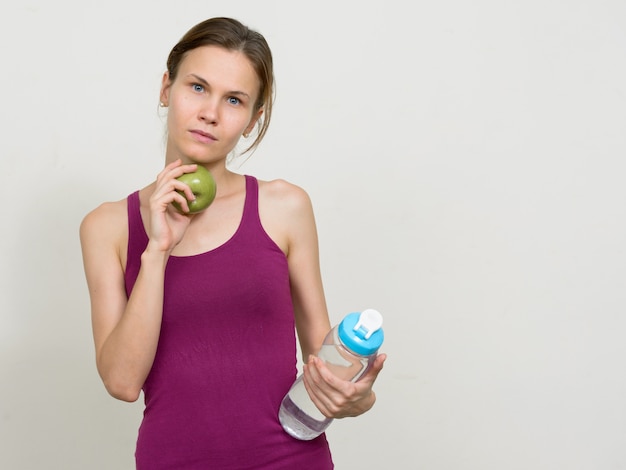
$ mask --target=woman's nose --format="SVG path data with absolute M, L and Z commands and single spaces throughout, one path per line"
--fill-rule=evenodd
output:
M 199 118 L 203 121 L 209 123 L 216 123 L 218 120 L 219 110 L 218 104 L 214 100 L 209 98 L 203 102 L 203 104 L 200 109 Z

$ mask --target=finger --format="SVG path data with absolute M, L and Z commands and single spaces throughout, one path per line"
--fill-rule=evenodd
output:
M 188 164 L 176 166 L 168 170 L 163 176 L 163 183 L 165 186 L 167 181 L 172 181 L 174 189 L 184 194 L 188 201 L 192 201 L 197 198 L 189 186 L 189 185 L 178 180 L 178 178 L 184 174 L 193 172 L 197 170 L 197 164 Z
M 309 383 L 311 388 L 318 388 L 317 383 L 321 380 L 319 371 L 315 363 L 316 358 L 314 356 L 310 356 L 306 364 L 303 366 L 304 380 Z
M 161 179 L 170 172 L 183 164 L 181 159 L 178 159 L 166 165 L 159 173 L 157 177 L 157 180 Z
M 376 380 L 379 374 L 383 368 L 385 362 L 387 358 L 387 354 L 379 354 L 376 358 L 371 367 L 366 373 L 358 382 L 364 383 L 371 387 Z
M 312 366 L 311 371 L 315 371 L 317 394 L 319 400 L 325 408 L 325 416 L 337 418 L 349 416 L 357 416 L 372 408 L 376 400 L 376 395 L 372 389 L 373 385 L 387 358 L 386 354 L 381 354 L 375 359 L 371 369 L 357 382 L 346 381 L 338 378 L 330 371 L 324 362 L 317 358 L 311 361 Z
M 337 376 L 330 371 L 325 362 L 317 357 L 313 356 L 310 360 L 308 365 L 310 369 L 310 375 L 316 386 L 321 390 L 323 390 L 327 393 L 334 391 L 338 391 L 342 388 L 340 386 L 342 382 Z
M 334 375 L 327 367 L 323 360 L 313 356 L 307 365 L 308 381 L 314 393 L 330 407 L 331 403 L 341 399 L 343 393 L 341 386 L 344 382 Z
M 197 164 L 183 164 L 173 169 L 178 175 L 177 177 L 182 175 L 183 174 L 188 173 L 192 173 L 196 171 L 198 166 Z M 180 174 L 177 173 L 180 172 Z
M 173 200 L 169 203 L 167 203 L 167 210 L 174 214 L 179 214 L 179 212 L 171 203 L 177 202 L 180 208 L 186 215 L 190 210 L 188 201 L 192 200 L 195 198 L 188 199 L 188 195 L 187 197 L 176 191 L 173 191 Z
M 189 185 L 172 177 L 178 174 L 178 170 L 183 167 L 179 167 L 167 174 L 160 174 L 157 182 L 157 186 L 153 194 L 153 199 L 158 205 L 158 207 L 165 208 L 170 203 L 175 201 L 180 205 L 188 210 L 187 201 L 192 201 L 197 198 L 189 186 Z
M 196 197 L 189 185 L 185 183 L 181 182 L 177 180 L 173 180 L 173 188 L 178 196 L 186 198 L 186 202 L 189 201 L 189 202 L 194 201 Z
M 170 163 L 163 168 L 157 177 L 157 181 L 164 181 L 177 178 L 186 173 L 191 173 L 197 170 L 197 164 L 182 164 L 182 161 L 179 159 Z
M 329 400 L 327 395 L 320 388 L 318 384 L 320 381 L 320 376 L 314 364 L 314 361 L 309 361 L 309 363 L 304 366 L 304 374 L 303 383 L 311 400 L 318 410 L 327 418 L 334 417 L 331 409 L 333 405 L 331 400 Z
M 362 400 L 363 396 L 367 395 L 371 393 L 370 387 L 365 386 L 359 391 L 353 382 L 339 378 L 333 373 L 321 359 L 315 358 L 313 362 L 317 379 L 315 382 L 317 396 L 319 400 L 323 405 L 325 410 L 325 416 L 337 418 L 353 415 L 353 410 L 356 404 L 359 409 L 358 402 Z
M 156 188 L 150 199 L 151 203 L 151 210 L 160 212 L 167 211 L 171 203 L 176 201 L 183 209 L 188 209 L 186 196 L 186 192 L 190 191 L 188 186 L 181 182 L 176 183 L 174 179 L 161 185 Z M 193 200 L 193 193 L 191 198 Z
M 321 386 L 328 392 L 337 392 L 345 394 L 346 390 L 346 386 L 352 382 L 341 379 L 332 372 L 324 361 L 316 357 L 315 362 L 316 369 L 322 381 Z

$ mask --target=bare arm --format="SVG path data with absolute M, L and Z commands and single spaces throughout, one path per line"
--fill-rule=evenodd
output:
M 369 371 L 356 383 L 339 379 L 327 368 L 323 362 L 314 356 L 318 351 L 330 327 L 320 271 L 319 253 L 317 231 L 312 206 L 308 195 L 298 187 L 287 187 L 282 197 L 282 208 L 286 217 L 282 220 L 287 228 L 287 254 L 297 330 L 304 360 L 309 362 L 304 366 L 304 382 L 308 392 L 318 409 L 327 417 L 339 418 L 363 414 L 373 406 L 377 399 L 372 388 L 387 356 L 382 354 L 378 357 Z
M 98 371 L 108 392 L 116 398 L 127 401 L 135 401 L 148 374 L 156 351 L 161 321 L 163 272 L 166 257 L 146 253 L 142 257 L 142 265 L 132 296 L 127 301 L 124 284 L 124 275 L 117 248 L 109 230 L 119 218 L 113 213 L 116 209 L 104 205 L 88 215 L 82 223 L 80 232 L 85 270 L 91 301 L 92 323 Z
M 289 241 L 288 261 L 292 296 L 296 325 L 303 358 L 306 362 L 311 354 L 316 354 L 321 346 L 325 336 L 331 327 L 324 292 L 320 269 L 319 253 L 317 231 L 312 206 L 308 195 L 299 189 L 292 197 L 292 210 Z
M 297 331 L 303 358 L 307 360 L 310 355 L 317 352 L 330 326 L 320 271 L 317 234 L 312 206 L 308 195 L 300 188 L 281 180 L 260 183 L 260 194 L 259 207 L 261 219 L 264 227 L 273 240 L 277 243 L 286 255 L 289 267 L 290 283 Z
M 173 212 L 169 206 L 174 199 L 186 207 L 185 199 L 176 193 L 174 189 L 189 190 L 186 185 L 181 185 L 173 179 L 182 173 L 185 168 L 176 163 L 167 166 L 159 176 L 150 200 L 150 229 L 148 246 L 141 258 L 141 267 L 130 298 L 126 297 L 124 281 L 124 268 L 121 255 L 126 249 L 126 205 L 124 201 L 104 204 L 86 216 L 80 227 L 81 244 L 86 277 L 90 295 L 97 368 L 105 386 L 111 395 L 124 401 L 135 401 L 152 366 L 157 347 L 162 317 L 164 272 L 169 254 L 182 237 L 189 223 L 189 218 Z

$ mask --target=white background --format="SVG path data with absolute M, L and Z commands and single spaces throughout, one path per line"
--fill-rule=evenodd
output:
M 0 184 L 2 207 L 0 238 L 0 469 L 130 469 L 142 406 L 116 401 L 106 394 L 95 369 L 88 301 L 77 230 L 84 215 L 103 201 L 120 199 L 151 181 L 163 164 L 163 122 L 158 113 L 158 90 L 168 51 L 189 27 L 210 16 L 233 16 L 265 34 L 274 52 L 278 92 L 273 125 L 261 148 L 236 170 L 266 179 L 284 178 L 304 187 L 313 199 L 320 237 L 323 274 L 333 323 L 349 312 L 373 306 L 385 315 L 387 364 L 377 383 L 378 403 L 368 415 L 334 422 L 328 432 L 337 469 L 518 470 L 602 470 L 626 468 L 626 249 L 626 61 L 626 2 L 616 0 L 309 2 L 266 1 L 217 2 L 20 0 L 0 6 L 1 92 Z

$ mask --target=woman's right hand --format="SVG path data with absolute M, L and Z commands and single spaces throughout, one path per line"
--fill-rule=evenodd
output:
M 183 174 L 195 171 L 197 167 L 196 163 L 183 165 L 180 159 L 167 165 L 157 176 L 155 189 L 149 199 L 150 214 L 149 235 L 149 246 L 159 251 L 170 253 L 181 240 L 193 216 L 181 214 L 171 204 L 176 200 L 185 211 L 189 210 L 187 201 L 177 190 L 183 192 L 189 200 L 193 200 L 195 196 L 187 184 L 181 182 L 176 179 Z

